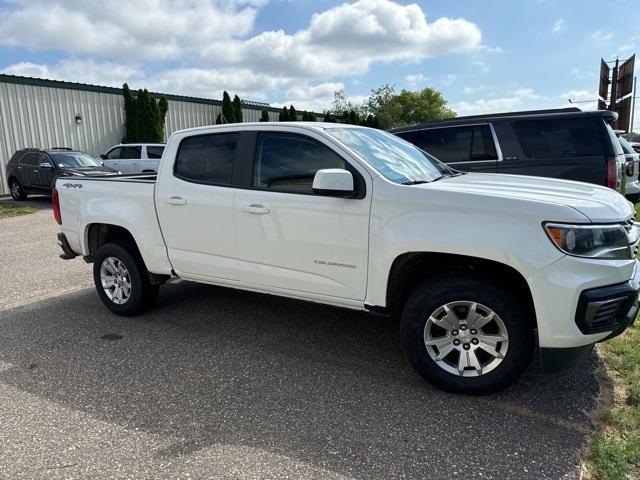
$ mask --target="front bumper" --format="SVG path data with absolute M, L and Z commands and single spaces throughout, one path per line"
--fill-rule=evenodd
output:
M 637 260 L 596 260 L 569 256 L 565 256 L 527 279 L 533 299 L 537 321 L 539 344 L 541 348 L 570 348 L 586 346 L 606 339 L 617 331 L 626 327 L 622 314 L 628 314 L 634 306 L 640 284 L 640 273 Z M 592 302 L 605 301 L 618 298 L 624 298 L 617 304 L 604 303 L 597 305 Z M 602 313 L 596 306 L 603 307 Z
M 595 261 L 568 257 L 562 259 L 530 279 L 536 309 L 542 369 L 546 373 L 554 373 L 578 366 L 586 360 L 592 351 L 594 343 L 604 341 L 622 333 L 629 325 L 633 324 L 640 308 L 640 269 L 637 261 Z M 565 308 L 571 315 L 561 315 Z M 546 295 L 543 301 L 541 294 Z

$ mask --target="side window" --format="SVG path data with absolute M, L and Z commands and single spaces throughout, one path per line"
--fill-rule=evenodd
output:
M 514 123 L 514 128 L 524 151 L 529 158 L 544 158 L 590 156 L 604 155 L 600 132 L 594 119 L 584 118 L 582 119 L 559 119 L 520 121 Z
M 200 183 L 231 185 L 233 167 L 238 138 L 238 134 L 232 134 L 220 134 L 200 135 L 186 138 L 181 142 L 174 167 L 174 171 L 176 176 L 185 180 Z
M 116 147 L 109 151 L 106 156 L 107 156 L 108 159 L 120 159 L 121 157 L 122 148 L 118 147 Z
M 53 165 L 52 161 L 48 155 L 44 154 L 38 154 L 36 157 L 36 163 L 38 166 L 42 163 L 46 163 L 50 165 Z
M 346 163 L 339 155 L 326 146 L 310 138 L 294 135 L 265 133 L 258 136 L 256 155 L 254 166 L 254 177 L 253 186 L 255 187 L 293 193 L 313 194 L 312 185 L 315 174 L 319 169 L 338 168 L 346 169 Z
M 410 136 L 405 138 L 445 163 L 487 160 L 497 160 L 497 154 L 495 145 L 489 125 L 474 125 L 472 126 L 446 127 L 410 132 Z
M 162 152 L 163 154 L 164 147 L 160 146 L 148 146 L 146 147 L 147 151 L 147 157 L 150 159 L 160 159 L 162 156 Z
M 28 153 L 22 157 L 20 163 L 23 165 L 34 166 L 38 165 L 39 155 L 35 153 Z
M 140 159 L 141 155 L 142 147 L 140 146 L 127 146 L 123 147 L 119 158 L 122 159 Z

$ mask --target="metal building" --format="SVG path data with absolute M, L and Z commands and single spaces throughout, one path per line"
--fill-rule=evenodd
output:
M 6 173 L 6 164 L 16 150 L 27 147 L 69 147 L 83 151 L 97 157 L 122 140 L 124 133 L 124 103 L 121 89 L 116 88 L 0 74 L 0 195 L 8 193 Z M 166 94 L 152 93 L 158 97 L 162 95 L 167 98 L 169 105 L 165 126 L 165 135 L 167 139 L 173 132 L 186 128 L 214 124 L 216 117 L 221 110 L 222 102 L 217 100 Z M 243 117 L 246 122 L 259 121 L 262 109 L 266 107 L 271 121 L 277 121 L 280 110 L 258 102 L 243 102 Z

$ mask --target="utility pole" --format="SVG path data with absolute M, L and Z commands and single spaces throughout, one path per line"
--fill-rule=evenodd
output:
M 611 88 L 610 100 L 609 105 L 609 110 L 616 112 L 617 88 L 618 73 L 619 61 L 616 57 L 615 66 L 612 73 Z
M 636 103 L 636 84 L 637 78 L 638 77 L 634 76 L 634 82 L 633 91 L 631 116 L 629 128 L 629 132 L 632 133 L 634 128 L 635 105 Z

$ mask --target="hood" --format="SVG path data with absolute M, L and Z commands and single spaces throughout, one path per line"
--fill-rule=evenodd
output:
M 97 167 L 74 168 L 67 167 L 61 168 L 61 171 L 65 173 L 70 174 L 82 176 L 97 176 L 112 175 L 117 174 L 117 171 L 111 168 L 102 166 L 95 166 Z
M 445 189 L 452 192 L 460 192 L 497 197 L 502 197 L 506 200 L 513 199 L 567 206 L 579 211 L 594 223 L 608 223 L 622 221 L 634 215 L 635 211 L 631 203 L 617 192 L 609 188 L 588 183 L 539 177 L 502 174 L 467 173 L 463 175 L 445 178 L 435 182 L 417 186 L 439 189 Z

